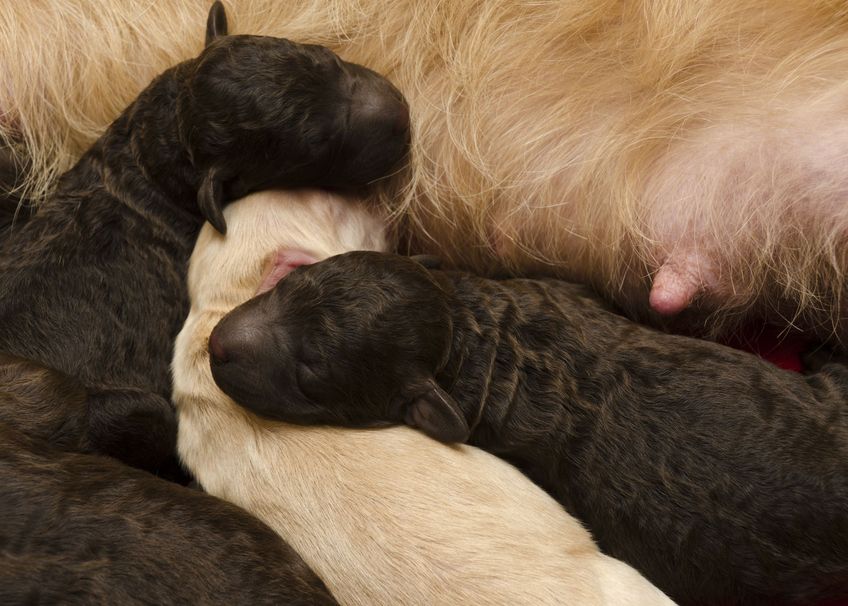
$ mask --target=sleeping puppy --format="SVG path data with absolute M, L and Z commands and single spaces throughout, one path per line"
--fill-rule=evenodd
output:
M 670 601 L 629 566 L 601 554 L 581 525 L 544 492 L 509 464 L 477 448 L 446 446 L 408 428 L 357 431 L 323 427 L 308 428 L 263 421 L 238 406 L 217 388 L 210 373 L 207 343 L 210 332 L 226 312 L 283 277 L 295 266 L 354 248 L 386 249 L 383 224 L 360 205 L 324 192 L 262 192 L 239 201 L 224 211 L 231 230 L 225 239 L 206 226 L 201 233 L 188 270 L 192 309 L 176 341 L 174 360 L 174 399 L 179 415 L 178 453 L 206 491 L 243 507 L 276 529 L 323 579 L 339 603 L 362 605 L 422 605 L 538 606 L 569 603 L 584 606 L 670 605 Z
M 201 604 L 336 605 L 328 590 L 292 548 L 264 524 L 241 509 L 206 494 L 170 483 L 104 457 L 59 452 L 38 440 L 26 439 L 23 435 L 0 422 L 0 559 L 0 604 Z
M 807 604 L 816 599 L 848 595 L 848 367 L 833 364 L 808 377 L 785 372 L 748 354 L 703 341 L 663 334 L 629 321 L 606 306 L 585 287 L 554 280 L 488 280 L 464 273 L 429 270 L 407 257 L 356 251 L 296 270 L 273 289 L 228 314 L 210 336 L 211 368 L 218 386 L 240 404 L 263 416 L 295 423 L 325 423 L 356 427 L 405 423 L 445 442 L 468 442 L 514 462 L 589 527 L 604 552 L 628 562 L 674 599 L 686 604 Z
M 360 187 L 388 173 L 407 150 L 408 113 L 401 95 L 391 84 L 366 68 L 343 62 L 325 48 L 260 36 L 227 36 L 223 7 L 218 2 L 210 10 L 205 50 L 196 58 L 177 65 L 154 80 L 61 180 L 54 195 L 0 245 L 0 351 L 33 360 L 80 380 L 99 407 L 138 419 L 136 440 L 147 444 L 125 460 L 152 470 L 173 451 L 176 430 L 173 410 L 168 400 L 171 391 L 168 363 L 172 342 L 186 314 L 185 270 L 194 239 L 205 217 L 222 233 L 226 228 L 221 207 L 231 199 L 268 186 Z
M 84 389 L 72 378 L 26 360 L 0 355 L 0 512 L 0 603 L 146 604 L 335 604 L 325 586 L 288 544 L 284 543 L 272 530 L 242 510 L 201 492 L 186 489 L 104 457 L 72 453 L 97 452 L 118 456 L 128 446 L 120 441 L 128 434 L 116 414 L 104 420 L 99 406 L 88 408 Z

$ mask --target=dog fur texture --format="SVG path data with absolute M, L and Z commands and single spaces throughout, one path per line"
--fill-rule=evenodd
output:
M 811 604 L 814 600 L 848 598 L 848 366 L 833 362 L 809 377 L 787 372 L 751 355 L 702 340 L 666 334 L 635 323 L 613 311 L 584 286 L 553 280 L 489 280 L 465 273 L 428 270 L 409 258 L 372 252 L 353 252 L 297 269 L 272 290 L 243 304 L 225 317 L 210 336 L 213 378 L 226 393 L 253 412 L 287 422 L 358 427 L 405 422 L 444 442 L 468 442 L 515 463 L 588 527 L 605 553 L 628 562 L 679 603 L 692 604 Z
M 176 342 L 173 369 L 180 431 L 177 445 L 181 458 L 207 491 L 240 505 L 270 525 L 300 553 L 342 604 L 465 604 L 498 605 L 570 603 L 592 605 L 670 604 L 669 600 L 625 564 L 599 554 L 587 532 L 552 499 L 511 466 L 476 448 L 445 446 L 407 428 L 372 431 L 307 428 L 262 421 L 235 404 L 216 388 L 210 373 L 207 340 L 212 328 L 228 310 L 252 296 L 278 268 L 277 260 L 292 258 L 292 249 L 319 259 L 348 249 L 386 249 L 381 221 L 349 201 L 324 193 L 260 193 L 229 206 L 225 212 L 230 229 L 225 239 L 208 227 L 201 232 L 188 273 L 193 308 Z
M 157 478 L 104 457 L 61 452 L 38 440 L 30 440 L 4 423 L 0 425 L 0 531 L 0 601 L 5 604 L 204 604 L 331 605 L 336 603 L 322 583 L 296 553 L 267 526 L 239 508 L 208 495 Z
M 343 63 L 327 49 L 261 36 L 227 36 L 222 8 L 217 4 L 210 13 L 207 48 L 196 58 L 177 65 L 155 79 L 60 180 L 54 193 L 38 207 L 38 212 L 0 242 L 0 351 L 36 361 L 80 380 L 93 398 L 122 418 L 135 415 L 140 425 L 138 439 L 146 442 L 131 462 L 155 470 L 173 451 L 176 434 L 168 363 L 173 342 L 188 310 L 184 276 L 194 240 L 205 216 L 221 230 L 226 230 L 220 207 L 235 197 L 268 185 L 362 186 L 390 171 L 405 151 L 405 106 L 401 96 L 389 83 L 366 68 Z
M 548 273 L 594 285 L 634 317 L 691 332 L 715 334 L 761 319 L 846 343 L 847 177 L 842 160 L 848 148 L 848 14 L 841 0 L 709 0 L 705 2 L 585 0 L 453 0 L 309 0 L 295 3 L 272 0 L 232 0 L 226 5 L 239 29 L 323 44 L 388 76 L 407 96 L 411 106 L 414 147 L 401 189 L 388 197 L 417 249 L 432 251 L 463 267 L 485 272 Z M 103 130 L 149 78 L 174 62 L 196 55 L 202 41 L 195 31 L 209 1 L 63 0 L 49 3 L 4 3 L 0 10 L 0 55 L 7 58 L 0 75 L 2 134 L 33 167 L 28 188 L 37 198 Z
M 336 604 L 324 586 L 298 555 L 269 528 L 242 510 L 199 491 L 191 490 L 127 467 L 110 458 L 79 453 L 103 452 L 120 446 L 124 433 L 112 417 L 104 425 L 96 407 L 89 414 L 85 389 L 72 378 L 26 360 L 0 354 L 0 528 L 0 601 L 4 604 L 276 604 L 325 605 Z
M 142 466 L 149 455 L 146 451 L 149 442 L 157 437 L 150 434 L 150 418 L 145 415 L 138 415 L 136 409 L 104 406 L 97 396 L 91 396 L 79 382 L 64 374 L 31 361 L 0 353 L 0 422 L 30 437 L 41 440 L 67 452 L 102 454 L 113 457 L 135 466 Z M 161 467 L 156 471 L 165 476 L 181 479 L 180 470 Z

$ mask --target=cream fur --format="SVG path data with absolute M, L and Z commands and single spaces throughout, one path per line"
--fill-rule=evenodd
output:
M 385 199 L 422 247 L 476 270 L 546 271 L 593 283 L 636 315 L 656 320 L 647 307 L 673 312 L 695 296 L 706 313 L 717 311 L 707 325 L 715 332 L 761 313 L 786 326 L 792 322 L 848 341 L 844 278 L 848 264 L 848 170 L 848 13 L 842 0 L 632 0 L 451 0 L 230 0 L 225 2 L 235 32 L 282 35 L 301 41 L 321 43 L 388 76 L 410 98 L 415 145 L 408 170 Z M 0 107 L 7 115 L 3 136 L 22 135 L 36 168 L 29 186 L 39 195 L 156 72 L 199 51 L 208 0 L 38 0 L 0 3 Z M 650 277 L 664 265 L 664 276 L 649 300 Z
M 260 284 L 265 263 L 280 248 L 304 250 L 319 259 L 348 249 L 386 249 L 379 220 L 354 203 L 324 193 L 257 193 L 226 208 L 228 234 L 225 239 L 207 226 L 203 229 L 191 261 L 188 280 L 193 307 L 175 346 L 173 370 L 179 422 L 178 450 L 183 461 L 207 491 L 248 509 L 281 534 L 322 578 L 341 604 L 502 605 L 580 604 L 617 606 L 670 604 L 669 600 L 628 565 L 600 554 L 586 531 L 544 492 L 509 464 L 474 447 L 448 447 L 407 428 L 363 430 L 294 426 L 263 421 L 240 408 L 217 389 L 210 372 L 206 348 L 209 332 L 229 309 L 249 298 Z

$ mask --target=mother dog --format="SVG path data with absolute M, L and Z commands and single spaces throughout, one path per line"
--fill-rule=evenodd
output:
M 633 314 L 660 322 L 670 313 L 689 328 L 714 330 L 765 317 L 784 326 L 800 326 L 848 342 L 845 280 L 848 257 L 845 156 L 848 151 L 848 17 L 840 0 L 542 0 L 303 0 L 230 0 L 228 6 L 242 27 L 328 45 L 349 60 L 365 63 L 394 80 L 410 100 L 415 135 L 411 173 L 401 205 L 419 245 L 475 270 L 551 271 L 573 280 L 590 281 Z M 23 142 L 20 151 L 33 161 L 32 180 L 43 184 L 84 142 L 93 139 L 156 68 L 197 52 L 191 32 L 209 0 L 55 0 L 49 10 L 19 2 L 0 3 L 0 105 L 2 135 Z

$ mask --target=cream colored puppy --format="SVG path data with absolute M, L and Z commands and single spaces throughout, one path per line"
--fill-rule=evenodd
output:
M 188 270 L 192 310 L 177 340 L 173 369 L 179 421 L 179 455 L 207 491 L 247 509 L 280 533 L 321 577 L 341 604 L 422 604 L 531 605 L 564 604 L 626 606 L 671 604 L 670 600 L 628 565 L 601 554 L 585 529 L 544 492 L 508 463 L 473 447 L 448 447 L 405 427 L 377 430 L 347 430 L 325 427 L 300 427 L 261 420 L 239 407 L 218 389 L 211 376 L 207 351 L 208 336 L 222 316 L 298 264 L 355 249 L 385 250 L 387 245 L 381 220 L 353 201 L 318 192 L 262 192 L 230 205 L 225 212 L 228 228 L 226 239 L 206 225 L 199 238 Z

